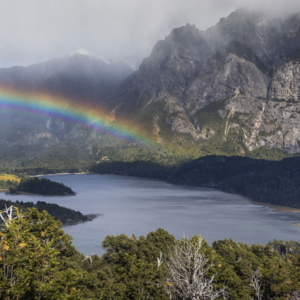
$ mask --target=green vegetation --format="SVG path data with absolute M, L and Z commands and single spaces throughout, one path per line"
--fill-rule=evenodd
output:
M 21 177 L 17 175 L 11 174 L 0 174 L 0 189 L 4 189 L 6 190 L 12 188 L 17 188 L 17 187 L 21 180 Z
M 124 96 L 122 110 L 126 115 L 127 129 L 134 128 L 139 128 L 137 134 L 147 137 L 154 143 L 150 147 L 133 140 L 123 140 L 102 132 L 97 132 L 79 124 L 64 123 L 58 120 L 54 120 L 50 132 L 45 125 L 48 119 L 41 117 L 15 116 L 5 116 L 0 120 L 0 124 L 3 130 L 0 134 L 0 140 L 8 141 L 0 148 L 0 171 L 8 173 L 21 173 L 25 175 L 89 172 L 92 165 L 106 161 L 120 161 L 124 162 L 143 161 L 149 161 L 160 164 L 177 164 L 208 155 L 225 155 L 232 156 L 236 155 L 257 158 L 277 160 L 291 156 L 283 150 L 261 147 L 254 151 L 249 151 L 245 143 L 245 134 L 251 135 L 251 115 L 235 112 L 229 115 L 225 111 L 226 99 L 215 101 L 196 111 L 191 119 L 177 110 L 169 112 L 165 109 L 166 103 L 162 101 L 151 102 L 151 96 L 146 94 L 140 95 L 136 90 Z M 200 134 L 199 139 L 193 139 L 189 133 L 179 133 L 172 129 L 168 121 L 177 117 L 181 119 L 192 130 L 196 129 L 195 134 Z M 116 111 L 116 119 L 122 120 L 123 116 Z M 272 131 L 268 134 L 261 132 L 258 137 L 272 134 L 276 131 Z M 45 136 L 41 135 L 41 128 L 45 128 Z M 281 105 L 280 99 L 271 99 Z M 22 140 L 22 145 L 14 142 Z M 286 103 L 291 105 L 291 99 Z M 270 124 L 276 121 L 271 119 Z
M 0 276 L 0 299 L 82 299 L 82 291 L 78 291 L 77 287 L 83 279 L 83 273 L 79 270 L 77 271 L 71 259 L 75 251 L 74 247 L 71 245 L 72 239 L 61 230 L 60 223 L 55 221 L 47 212 L 40 213 L 35 209 L 29 209 L 29 212 L 20 213 L 17 209 L 14 216 L 17 218 L 12 221 L 6 220 L 7 223 L 2 225 L 2 230 L 0 234 L 1 253 L 0 260 L 1 269 Z
M 32 202 L 28 202 L 18 201 L 15 202 L 7 200 L 0 199 L 0 206 L 1 208 L 13 206 L 24 212 L 30 209 L 35 208 L 40 212 L 46 211 L 58 221 L 62 222 L 63 225 L 71 225 L 89 221 L 96 217 L 96 215 L 83 215 L 81 212 L 60 206 L 56 204 L 47 203 L 43 201 L 37 201 L 36 205 Z
M 22 176 L 17 174 L 0 174 L 0 189 L 9 190 L 11 194 L 16 194 L 21 192 L 43 195 L 51 195 L 49 196 L 58 195 L 75 195 L 71 188 L 67 187 L 61 183 L 54 182 L 48 179 L 35 177 L 34 178 Z
M 214 187 L 227 192 L 243 195 L 254 201 L 292 207 L 296 208 L 300 208 L 299 198 L 300 196 L 300 157 L 282 159 L 282 161 L 274 161 L 253 159 L 244 157 L 211 156 L 207 156 L 188 162 L 184 163 L 178 166 L 162 165 L 149 162 L 141 162 L 141 161 L 130 163 L 115 162 L 113 163 L 105 162 L 95 165 L 91 170 L 96 173 L 124 175 L 150 178 L 164 180 L 170 183 L 180 185 L 204 187 Z
M 37 194 L 42 195 L 48 195 L 52 196 L 57 195 L 64 195 L 62 196 L 71 195 L 75 195 L 71 188 L 68 187 L 61 183 L 54 182 L 48 179 L 44 178 L 33 177 L 30 177 L 26 178 L 22 178 L 22 179 L 16 189 L 12 188 L 11 190 L 10 188 L 11 193 L 15 193 L 22 192 Z
M 300 243 L 295 241 L 291 241 L 287 242 L 288 241 L 282 241 L 274 240 L 268 243 L 268 245 L 273 249 L 277 251 L 281 256 L 285 257 L 286 255 L 299 256 L 300 252 Z
M 109 174 L 120 175 L 149 178 L 153 179 L 164 180 L 170 176 L 176 169 L 174 166 L 170 166 L 168 165 L 164 166 L 156 163 L 150 162 L 140 161 L 136 161 L 131 163 L 129 162 L 104 162 L 96 165 L 91 168 L 91 172 L 102 174 Z
M 272 299 L 278 300 L 289 299 L 296 296 L 300 291 L 300 256 L 296 253 L 287 253 L 283 256 L 276 251 L 282 242 L 274 241 L 266 246 L 257 245 L 249 246 L 229 240 L 215 241 L 211 247 L 199 236 L 195 236 L 191 239 L 176 240 L 172 235 L 162 229 L 151 232 L 145 237 L 127 236 L 123 234 L 116 236 L 107 236 L 102 244 L 105 252 L 102 257 L 96 255 L 86 256 L 77 252 L 72 245 L 72 239 L 61 230 L 60 223 L 44 211 L 40 212 L 34 208 L 24 213 L 16 209 L 12 214 L 8 210 L 8 215 L 14 218 L 5 218 L 0 235 L 0 299 L 50 299 L 114 299 L 118 300 L 129 299 L 171 299 L 180 300 L 187 299 L 190 292 L 200 293 L 192 282 L 197 281 L 199 286 L 211 278 L 211 289 L 215 294 L 225 288 L 226 299 L 239 300 L 257 299 L 253 281 L 258 280 L 263 300 Z M 179 288 L 175 273 L 170 273 L 175 264 L 173 258 L 182 262 L 180 269 L 184 278 L 188 278 L 185 285 Z M 221 295 L 216 297 L 200 296 L 196 299 L 224 299 Z M 189 292 L 185 290 L 188 285 L 193 289 Z M 192 255 L 186 256 L 187 250 Z M 189 270 L 188 274 L 183 270 Z
M 228 192 L 243 195 L 255 201 L 298 208 L 300 207 L 299 199 L 300 193 L 300 157 L 282 159 L 282 161 L 278 161 L 256 160 L 248 158 L 238 157 L 222 157 L 212 156 L 198 159 L 198 160 L 185 164 L 178 168 L 176 172 L 168 178 L 168 182 L 179 184 L 194 186 L 212 186 Z

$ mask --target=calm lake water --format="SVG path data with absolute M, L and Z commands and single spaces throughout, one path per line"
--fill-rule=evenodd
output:
M 281 240 L 300 240 L 300 229 L 292 224 L 300 221 L 300 214 L 276 212 L 264 206 L 254 205 L 241 196 L 233 195 L 210 189 L 175 186 L 163 182 L 136 178 L 108 175 L 51 175 L 46 177 L 71 187 L 77 194 L 76 196 L 64 197 L 19 196 L 1 196 L 6 199 L 35 202 L 39 200 L 58 204 L 81 212 L 85 214 L 102 214 L 102 216 L 90 222 L 71 226 L 64 226 L 64 230 L 73 237 L 73 243 L 78 250 L 86 254 L 96 253 L 103 254 L 101 243 L 107 235 L 115 235 L 123 233 L 129 235 L 133 233 L 137 236 L 144 235 L 161 227 L 178 238 L 200 234 L 210 243 L 219 239 L 232 238 L 238 242 L 243 242 L 250 245 L 256 243 L 264 244 L 275 238 Z

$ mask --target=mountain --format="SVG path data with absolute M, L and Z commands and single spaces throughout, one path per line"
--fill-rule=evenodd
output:
M 300 154 L 300 18 L 298 13 L 281 17 L 260 12 L 239 9 L 204 32 L 189 24 L 173 30 L 164 40 L 158 41 L 149 57 L 144 59 L 138 70 L 132 73 L 127 62 L 105 56 L 96 56 L 84 50 L 75 51 L 66 57 L 27 67 L 17 67 L 0 70 L 0 84 L 44 91 L 54 95 L 64 96 L 92 104 L 95 110 L 101 108 L 107 110 L 107 124 L 119 126 L 126 119 L 125 131 L 138 128 L 140 134 L 153 142 L 150 147 L 131 140 L 117 139 L 112 135 L 93 131 L 79 123 L 73 124 L 54 118 L 42 118 L 34 121 L 30 116 L 18 114 L 3 114 L 0 120 L 0 169 L 15 168 L 31 172 L 35 170 L 60 171 L 76 171 L 88 169 L 91 165 L 107 161 L 120 161 L 149 160 L 161 163 L 175 163 L 208 155 L 234 155 L 277 160 Z
M 133 70 L 124 60 L 107 55 L 100 56 L 96 56 L 89 52 L 83 49 L 79 49 L 62 58 L 54 59 L 41 63 L 25 67 L 13 67 L 0 69 L 0 84 L 5 85 L 32 90 L 41 90 L 56 95 L 68 97 L 74 97 L 78 99 L 84 98 L 94 102 L 98 102 L 115 93 L 118 86 Z
M 5 170 L 17 167 L 49 168 L 49 172 L 63 171 L 70 172 L 85 170 L 91 162 L 95 163 L 95 155 L 91 154 L 92 148 L 97 148 L 96 152 L 100 155 L 99 146 L 99 140 L 102 135 L 76 123 L 70 123 L 54 117 L 40 116 L 24 111 L 10 111 L 5 109 L 0 111 L 0 169 Z M 29 93 L 42 92 L 49 95 L 54 99 L 59 99 L 66 96 L 72 106 L 72 101 L 90 105 L 96 110 L 105 107 L 110 96 L 116 93 L 123 80 L 133 71 L 127 62 L 111 55 L 96 56 L 85 50 L 81 49 L 71 53 L 65 57 L 26 67 L 14 67 L 0 69 L 0 86 L 8 87 L 12 90 L 24 90 Z M 102 141 L 112 140 L 108 137 L 103 137 Z
M 129 113 L 139 122 L 143 122 L 144 114 L 148 115 L 147 125 L 162 143 L 169 143 L 170 147 L 180 149 L 180 143 L 187 146 L 179 151 L 183 153 L 190 152 L 194 157 L 207 154 L 245 155 L 255 157 L 280 158 L 287 155 L 293 155 L 300 152 L 300 101 L 300 15 L 296 14 L 284 17 L 269 16 L 265 13 L 240 9 L 234 12 L 206 31 L 201 31 L 191 24 L 173 30 L 170 35 L 155 45 L 150 56 L 145 59 L 126 87 L 116 113 L 121 115 Z

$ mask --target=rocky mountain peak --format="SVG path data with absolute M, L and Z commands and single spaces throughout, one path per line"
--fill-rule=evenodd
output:
M 163 107 L 165 124 L 180 136 L 190 135 L 195 143 L 210 145 L 212 143 L 219 145 L 226 144 L 225 148 L 231 147 L 227 143 L 234 145 L 239 141 L 235 154 L 251 153 L 265 147 L 269 149 L 281 149 L 290 153 L 300 153 L 300 115 L 300 21 L 299 14 L 280 16 L 264 12 L 240 9 L 221 19 L 219 23 L 204 32 L 189 24 L 173 30 L 166 38 L 155 45 L 150 56 L 145 59 L 129 85 L 129 91 L 136 91 L 138 107 L 135 113 L 139 113 L 158 103 Z M 153 124 L 158 124 L 159 111 L 151 110 L 154 118 Z M 206 119 L 202 116 L 206 110 L 210 110 L 213 117 Z M 118 109 L 127 111 L 125 101 Z M 163 132 L 156 125 L 155 132 Z M 161 141 L 164 137 L 158 137 Z
M 138 71 L 127 77 L 130 72 L 124 63 L 119 64 L 114 60 L 109 60 L 110 64 L 103 62 L 103 59 L 83 50 L 76 51 L 71 56 L 24 68 L 14 68 L 0 71 L 0 82 L 14 82 L 19 86 L 23 84 L 73 98 L 83 99 L 110 110 L 109 119 L 113 122 L 124 119 L 135 126 L 144 129 L 146 133 L 157 141 L 157 152 L 148 152 L 146 159 L 161 157 L 185 159 L 210 154 L 235 155 L 278 159 L 290 155 L 300 153 L 300 19 L 298 14 L 281 17 L 263 12 L 237 10 L 206 31 L 202 31 L 190 24 L 175 29 L 163 40 L 157 42 L 150 56 L 144 59 Z M 58 123 L 57 128 L 45 122 L 44 131 L 39 132 L 39 126 L 34 126 L 37 132 L 35 136 L 26 138 L 24 144 L 38 143 L 38 137 L 49 140 L 48 145 L 58 145 L 70 135 L 76 143 L 80 136 L 79 131 L 75 130 L 69 133 Z M 85 141 L 90 156 L 94 153 L 98 161 L 105 157 L 124 160 L 111 145 L 111 140 L 91 133 Z M 125 143 L 121 148 L 127 149 L 130 159 L 141 158 L 142 149 Z M 7 138 L 3 137 L 1 146 L 6 148 Z M 53 140 L 44 132 L 53 134 Z M 126 78 L 120 89 L 120 83 Z

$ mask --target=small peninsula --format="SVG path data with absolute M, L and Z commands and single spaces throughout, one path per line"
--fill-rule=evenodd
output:
M 24 176 L 20 174 L 10 174 L 2 173 L 0 176 L 0 190 L 8 193 L 13 195 L 26 193 L 33 194 L 48 196 L 66 196 L 77 195 L 71 188 L 66 186 L 62 183 L 55 182 L 45 178 L 34 177 L 30 177 Z
M 6 209 L 5 207 L 13 206 L 23 211 L 27 211 L 31 208 L 36 208 L 40 213 L 44 210 L 48 212 L 50 215 L 54 216 L 56 221 L 60 221 L 64 225 L 74 225 L 85 222 L 94 220 L 98 216 L 97 214 L 85 215 L 78 211 L 63 207 L 56 204 L 47 203 L 43 201 L 39 201 L 35 204 L 32 202 L 28 202 L 18 201 L 14 202 L 9 200 L 0 199 L 0 210 Z
M 26 193 L 42 195 L 49 196 L 67 196 L 76 195 L 74 191 L 70 188 L 66 186 L 62 183 L 58 183 L 45 178 L 31 177 L 23 177 L 19 183 L 16 187 L 12 187 L 9 189 L 10 193 L 11 194 L 15 194 Z

